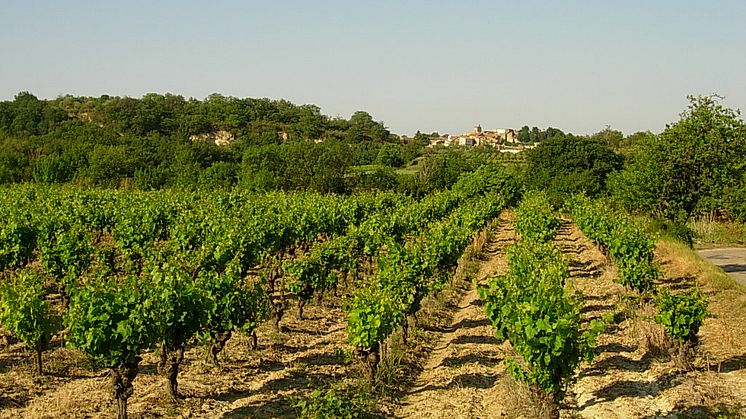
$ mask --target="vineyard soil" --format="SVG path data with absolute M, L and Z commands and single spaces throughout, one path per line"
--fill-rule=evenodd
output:
M 179 380 L 179 390 L 186 397 L 176 405 L 169 400 L 165 378 L 156 373 L 157 353 L 151 352 L 146 354 L 135 382 L 135 393 L 130 400 L 129 413 L 134 417 L 294 417 L 288 396 L 299 397 L 327 382 L 351 376 L 354 366 L 344 360 L 346 345 L 345 316 L 337 306 L 308 306 L 304 321 L 297 320 L 296 312 L 287 313 L 281 324 L 283 333 L 279 334 L 268 323 L 259 328 L 259 350 L 249 350 L 250 337 L 239 335 L 231 339 L 221 356 L 221 367 L 215 367 L 205 360 L 207 355 L 203 346 L 192 347 L 187 351 Z M 61 348 L 45 353 L 49 374 L 41 378 L 33 378 L 28 352 L 18 343 L 2 350 L 0 361 L 3 378 L 0 384 L 0 417 L 29 417 L 33 418 L 72 417 L 116 417 L 110 398 L 107 371 L 103 369 L 90 370 L 84 358 L 77 352 Z
M 426 362 L 423 370 L 414 385 L 405 395 L 394 416 L 404 418 L 443 418 L 446 411 L 449 418 L 490 417 L 501 409 L 501 398 L 493 390 L 493 385 L 504 373 L 505 368 L 502 363 L 503 345 L 499 344 L 494 335 L 494 329 L 486 317 L 474 285 L 461 301 L 449 327 L 442 328 L 436 348 Z M 514 241 L 513 218 L 505 215 L 500 219 L 497 229 L 486 246 L 481 265 L 475 278 L 482 285 L 487 277 L 506 272 L 505 248 Z
M 743 352 L 746 347 L 746 331 L 744 327 L 744 291 L 733 287 L 723 288 L 715 285 L 708 273 L 713 271 L 681 244 L 659 241 L 655 259 L 662 264 L 663 273 L 658 285 L 676 292 L 698 286 L 708 296 L 710 313 L 699 333 L 700 344 L 691 369 L 686 371 L 672 361 L 665 351 L 666 342 L 662 328 L 653 321 L 654 310 L 649 302 L 641 306 L 626 297 L 623 288 L 614 282 L 615 270 L 598 250 L 572 225 L 565 223 L 558 237 L 558 242 L 573 259 L 575 284 L 585 300 L 584 316 L 588 320 L 605 316 L 614 319 L 598 340 L 597 355 L 590 365 L 583 365 L 563 413 L 570 417 L 604 418 L 701 417 L 738 417 L 746 402 L 746 359 Z
M 564 219 L 555 242 L 570 259 L 571 283 L 584 299 L 584 319 L 603 318 L 611 322 L 598 341 L 597 355 L 591 364 L 581 364 L 577 379 L 561 406 L 561 417 L 613 418 L 652 417 L 739 417 L 746 403 L 746 292 L 718 270 L 703 262 L 690 249 L 672 242 L 659 241 L 656 256 L 664 274 L 657 285 L 676 291 L 699 287 L 708 297 L 710 313 L 700 331 L 700 345 L 691 370 L 682 370 L 658 346 L 664 344 L 661 328 L 653 322 L 650 302 L 640 305 L 629 299 L 629 292 L 615 282 L 615 266 L 570 222 Z M 234 335 L 221 355 L 221 367 L 211 366 L 203 346 L 188 347 L 178 386 L 185 398 L 176 404 L 168 399 L 167 380 L 156 372 L 157 352 L 146 352 L 128 409 L 133 417 L 281 418 L 295 416 L 292 399 L 306 397 L 315 389 L 335 385 L 359 385 L 361 366 L 349 356 L 345 315 L 339 298 L 328 298 L 321 304 L 309 304 L 301 322 L 293 305 L 282 320 L 279 334 L 269 321 L 259 327 L 259 350 L 250 350 L 250 336 Z M 410 349 L 401 352 L 399 336 L 394 336 L 389 354 L 400 352 L 389 367 L 396 388 L 374 400 L 382 417 L 421 418 L 452 418 L 538 417 L 543 413 L 525 386 L 510 378 L 502 360 L 515 355 L 509 345 L 498 343 L 474 287 L 456 286 L 424 302 Z M 44 354 L 45 376 L 34 377 L 32 353 L 20 343 L 6 337 L 0 340 L 0 418 L 116 417 L 109 387 L 108 370 L 92 366 L 79 351 L 62 348 L 58 338 Z M 502 215 L 478 262 L 477 282 L 506 271 L 505 250 L 515 239 L 512 214 Z M 352 292 L 342 287 L 342 294 Z

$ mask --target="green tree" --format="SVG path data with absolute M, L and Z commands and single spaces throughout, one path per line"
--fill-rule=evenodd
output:
M 419 181 L 424 187 L 426 191 L 442 190 L 450 187 L 455 184 L 461 175 L 472 170 L 481 165 L 482 161 L 477 161 L 471 159 L 471 155 L 463 151 L 452 151 L 448 151 L 428 156 L 420 166 L 420 170 L 417 175 Z
M 35 162 L 32 176 L 35 181 L 46 183 L 61 183 L 69 181 L 73 178 L 76 169 L 73 164 L 66 156 L 52 155 L 40 156 Z
M 215 162 L 208 168 L 201 172 L 200 177 L 200 184 L 204 187 L 210 189 L 225 189 L 230 188 L 236 184 L 238 176 L 238 165 L 234 163 L 224 162 Z
M 376 159 L 376 164 L 391 167 L 400 167 L 404 162 L 401 156 L 401 151 L 399 146 L 395 144 L 388 143 L 382 145 L 379 151 L 378 155 Z
M 746 151 L 746 129 L 738 111 L 724 107 L 716 97 L 709 96 L 689 97 L 690 105 L 679 121 L 668 126 L 660 135 L 647 139 L 642 143 L 638 152 L 623 171 L 610 179 L 610 186 L 616 199 L 629 209 L 643 210 L 656 216 L 677 222 L 684 222 L 695 214 L 718 211 L 724 207 L 726 190 L 739 187 L 745 169 L 743 156 Z
M 599 140 L 611 147 L 616 149 L 620 147 L 624 139 L 624 136 L 622 132 L 617 130 L 614 130 L 607 126 L 605 129 L 590 136 L 591 139 Z
M 530 189 L 546 189 L 553 204 L 559 206 L 570 194 L 583 192 L 590 196 L 597 196 L 605 192 L 607 175 L 621 169 L 623 165 L 623 158 L 600 140 L 568 135 L 553 137 L 543 142 L 535 148 L 526 152 L 527 158 L 526 181 Z
M 106 186 L 117 186 L 123 178 L 134 176 L 134 167 L 131 162 L 129 150 L 126 146 L 118 146 L 96 145 L 89 156 L 89 164 L 87 172 L 88 176 L 94 183 Z
M 527 143 L 531 142 L 531 138 L 529 128 L 529 127 L 525 125 L 518 131 L 517 140 L 523 143 Z
M 349 128 L 346 134 L 347 141 L 352 142 L 383 142 L 388 140 L 390 133 L 384 126 L 382 123 L 374 121 L 371 115 L 364 111 L 357 111 L 350 117 Z
M 0 184 L 5 183 L 12 183 L 24 180 L 24 169 L 28 166 L 29 162 L 26 156 L 19 152 L 14 150 L 0 151 Z

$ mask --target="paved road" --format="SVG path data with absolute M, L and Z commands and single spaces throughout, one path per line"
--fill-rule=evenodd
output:
M 702 258 L 720 267 L 729 275 L 742 285 L 746 286 L 746 248 L 723 248 L 719 249 L 713 249 L 699 250 L 698 253 Z

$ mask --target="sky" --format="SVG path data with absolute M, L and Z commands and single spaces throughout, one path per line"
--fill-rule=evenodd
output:
M 658 132 L 677 120 L 688 104 L 687 95 L 720 95 L 728 108 L 746 109 L 746 1 L 635 0 L 619 1 L 378 0 L 374 1 L 301 0 L 221 1 L 127 0 L 64 1 L 4 0 L 0 2 L 0 100 L 11 100 L 19 91 L 29 91 L 43 99 L 66 94 L 90 96 L 110 95 L 138 97 L 150 92 L 175 94 L 202 99 L 212 93 L 241 97 L 266 97 L 319 105 L 323 114 L 348 118 L 356 110 L 365 110 L 396 134 L 412 135 L 415 131 L 460 134 L 479 124 L 484 128 L 556 127 L 576 134 L 592 134 L 609 126 L 627 134 L 647 130 Z

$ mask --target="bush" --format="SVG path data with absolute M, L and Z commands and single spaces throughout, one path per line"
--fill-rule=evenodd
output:
M 624 170 L 613 176 L 609 181 L 609 190 L 619 203 L 632 210 L 642 210 L 660 218 L 685 223 L 693 215 L 721 210 L 728 205 L 727 189 L 738 183 L 734 181 L 744 177 L 743 155 L 746 150 L 746 128 L 737 111 L 722 106 L 715 96 L 707 97 L 689 97 L 690 104 L 678 122 L 668 125 L 662 133 L 643 142 L 639 151 L 628 163 Z
M 13 336 L 21 340 L 30 349 L 36 351 L 35 365 L 37 374 L 42 375 L 41 354 L 47 347 L 52 336 L 59 328 L 59 319 L 50 304 L 46 299 L 47 293 L 44 287 L 44 279 L 40 276 L 31 272 L 21 271 L 9 281 L 0 283 L 0 323 L 11 332 Z
M 651 229 L 654 232 L 658 232 L 672 239 L 682 242 L 691 248 L 693 246 L 696 233 L 694 230 L 685 224 L 674 222 L 666 222 L 662 220 L 656 220 L 651 223 Z
M 582 195 L 576 195 L 566 203 L 579 228 L 588 238 L 599 245 L 612 258 L 619 269 L 619 281 L 622 285 L 641 292 L 647 291 L 653 287 L 654 281 L 660 274 L 658 266 L 653 262 L 655 245 L 655 240 L 650 236 L 646 234 L 644 230 L 626 215 L 612 210 L 598 201 L 593 201 Z
M 546 243 L 530 242 L 516 244 L 508 250 L 509 270 L 507 276 L 491 278 L 488 289 L 479 288 L 480 297 L 484 300 L 487 314 L 496 329 L 497 338 L 507 339 L 522 358 L 522 362 L 510 360 L 505 362 L 514 377 L 529 384 L 533 390 L 553 411 L 559 417 L 558 402 L 563 398 L 567 382 L 572 379 L 575 369 L 582 360 L 591 360 L 596 336 L 604 326 L 597 320 L 592 321 L 587 331 L 581 330 L 581 301 L 564 289 L 564 283 L 568 276 L 568 268 L 559 250 Z
M 739 185 L 737 185 L 730 187 L 725 190 L 725 195 L 724 204 L 726 213 L 731 220 L 742 223 L 746 223 L 746 174 L 741 180 Z
M 315 389 L 308 399 L 299 399 L 291 400 L 293 406 L 296 410 L 300 418 L 314 418 L 347 419 L 360 418 L 365 417 L 365 411 L 368 403 L 363 392 L 355 391 L 343 391 L 332 389 L 325 390 L 319 389 Z
M 667 334 L 680 343 L 688 343 L 696 345 L 697 341 L 697 334 L 707 314 L 707 310 L 708 302 L 699 291 L 694 291 L 675 295 L 663 290 L 656 299 L 656 303 L 659 312 L 655 317 L 655 321 L 663 326 Z
M 560 223 L 559 217 L 546 196 L 543 192 L 528 192 L 520 203 L 516 211 L 516 218 L 515 229 L 521 236 L 522 240 L 529 241 L 547 242 L 551 241 L 556 233 Z
M 593 197 L 603 194 L 606 189 L 606 179 L 609 174 L 621 169 L 623 165 L 623 158 L 601 140 L 569 136 L 556 136 L 545 141 L 535 148 L 527 152 L 528 165 L 527 170 L 527 184 L 532 189 L 545 189 L 553 204 L 559 207 L 564 199 L 575 193 L 584 193 Z
M 34 230 L 25 216 L 18 215 L 10 217 L 4 221 L 3 225 L 0 229 L 0 269 L 4 269 L 8 267 L 18 267 L 26 263 L 32 257 L 33 251 L 36 246 L 36 239 Z

